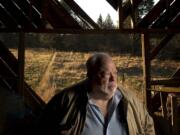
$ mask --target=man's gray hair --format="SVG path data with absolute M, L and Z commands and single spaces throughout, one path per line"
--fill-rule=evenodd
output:
M 92 76 L 96 74 L 99 70 L 106 60 L 111 59 L 110 55 L 106 53 L 97 53 L 93 54 L 87 61 L 86 64 L 87 72 L 87 76 L 88 78 L 92 78 Z

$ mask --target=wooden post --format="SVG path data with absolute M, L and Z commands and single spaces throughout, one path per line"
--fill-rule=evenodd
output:
M 173 135 L 178 135 L 180 130 L 179 129 L 179 122 L 180 118 L 179 117 L 180 115 L 178 111 L 178 98 L 180 98 L 180 97 L 179 97 L 176 95 L 171 95 L 171 116 L 172 114 L 171 118 L 172 132 Z
M 141 38 L 142 50 L 143 66 L 143 73 L 144 89 L 144 101 L 147 108 L 150 113 L 151 111 L 151 99 L 150 84 L 150 44 L 149 37 L 148 33 L 143 33 L 145 34 L 141 34 Z
M 24 95 L 24 63 L 25 55 L 24 57 L 25 53 L 25 34 L 24 32 L 20 32 L 19 35 L 19 39 L 18 54 L 18 74 L 19 72 L 18 77 L 18 90 L 20 94 Z
M 118 26 L 119 24 L 119 29 L 122 30 L 123 28 L 123 20 L 124 22 L 122 15 L 123 15 L 122 10 L 123 12 L 122 7 L 122 0 L 118 0 L 118 8 L 119 6 L 118 11 L 119 18 L 119 22 Z

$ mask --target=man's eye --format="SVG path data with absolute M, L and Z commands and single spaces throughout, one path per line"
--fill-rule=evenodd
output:
M 110 75 L 110 73 L 105 73 L 104 72 L 103 77 L 109 77 Z

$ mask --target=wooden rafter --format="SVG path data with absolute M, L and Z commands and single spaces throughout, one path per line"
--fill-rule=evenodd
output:
M 169 28 L 180 29 L 180 12 L 172 21 L 168 26 Z
M 180 66 L 171 77 L 173 79 L 180 79 Z
M 65 0 L 65 1 L 72 9 L 76 14 L 86 20 L 93 28 L 98 29 L 99 29 L 99 26 L 87 15 L 75 1 L 71 0 Z
M 151 61 L 153 59 L 154 59 L 155 56 L 161 51 L 164 46 L 165 48 L 165 44 L 166 46 L 168 42 L 172 39 L 175 34 L 168 34 L 168 35 L 164 37 L 158 45 L 152 49 L 150 56 Z
M 161 92 L 174 93 L 180 93 L 180 87 L 162 87 L 159 89 L 151 90 L 157 92 Z M 157 100 L 156 101 L 157 103 Z
M 47 16 L 46 16 L 48 21 L 51 23 L 54 28 L 81 28 L 79 24 L 75 20 L 66 10 L 57 0 L 50 0 L 46 1 L 48 2 Z
M 151 85 L 162 85 L 168 87 L 179 87 L 180 85 L 180 79 L 162 79 L 160 80 L 153 80 L 151 81 Z
M 1 21 L 6 27 L 11 28 L 17 28 L 18 24 L 16 21 L 9 13 L 3 6 L 4 5 L 0 5 L 0 19 Z
M 19 92 L 18 89 L 18 85 L 17 85 L 19 73 L 18 72 L 18 61 L 10 51 L 4 46 L 2 42 L 0 42 L 0 66 L 1 64 L 0 71 L 0 75 L 2 79 L 1 80 L 3 79 L 5 84 L 3 85 L 8 85 L 9 88 L 14 91 L 24 96 L 25 102 L 34 112 L 39 113 L 44 108 L 45 104 L 43 100 L 31 89 L 25 81 L 24 84 L 24 88 L 23 92 Z
M 43 27 L 42 20 L 43 22 L 42 18 L 42 15 L 34 5 L 30 1 L 24 0 L 14 0 L 14 1 L 21 9 L 30 19 L 30 21 L 32 21 L 38 28 L 42 28 Z
M 122 21 L 124 21 L 128 16 L 132 14 L 132 9 L 135 10 L 141 2 L 143 0 L 133 0 L 133 4 L 129 1 L 126 2 L 122 8 L 122 13 L 123 13 L 121 17 L 122 17 L 121 20 Z M 116 10 L 118 10 L 118 3 L 119 5 L 118 0 L 105 0 L 108 1 L 111 6 Z
M 37 28 L 35 27 L 37 26 L 32 23 L 31 22 L 29 18 L 23 13 L 25 12 L 22 12 L 22 11 L 14 1 L 10 0 L 2 0 L 1 3 L 4 7 L 14 18 L 19 23 L 17 24 L 23 28 L 27 27 L 32 28 Z
M 163 28 L 170 24 L 172 20 L 176 17 L 179 12 L 180 14 L 180 10 L 179 5 L 180 4 L 179 0 L 175 0 L 177 1 L 173 2 L 173 4 L 169 6 L 161 16 L 153 23 L 151 27 L 154 28 Z
M 165 8 L 166 10 L 167 5 L 166 0 L 160 0 L 149 12 L 138 24 L 137 27 L 142 28 L 148 28 L 159 16 L 163 11 Z M 169 2 L 171 2 L 174 0 L 169 0 Z
M 18 64 L 17 66 L 18 61 L 17 60 L 14 56 L 9 50 L 9 49 L 6 48 L 0 40 L 0 58 L 4 60 L 7 64 L 8 66 L 9 64 L 9 67 L 14 71 L 12 72 L 18 73 Z
M 118 0 L 105 0 L 116 10 L 118 10 Z

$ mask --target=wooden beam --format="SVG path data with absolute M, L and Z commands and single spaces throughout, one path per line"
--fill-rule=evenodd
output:
M 32 24 L 28 17 L 19 9 L 18 5 L 17 5 L 11 0 L 2 0 L 1 3 L 4 7 L 11 15 L 12 17 L 13 15 L 14 20 L 15 18 L 18 23 L 19 27 L 26 28 L 24 27 L 31 28 L 36 28 L 36 26 Z
M 45 106 L 45 102 L 31 89 L 26 82 L 19 82 L 20 83 L 24 85 L 24 89 L 23 93 L 18 91 L 22 91 L 20 90 L 18 90 L 18 76 L 18 72 L 24 72 L 18 70 L 18 62 L 14 55 L 4 46 L 2 42 L 0 42 L 0 66 L 0 76 L 4 79 L 6 83 L 5 85 L 9 85 L 7 86 L 12 88 L 10 89 L 17 93 L 25 97 L 24 99 L 26 104 L 36 113 L 40 113 Z M 21 41 L 20 39 L 20 41 L 23 45 L 23 40 Z M 23 64 L 23 58 L 21 63 L 20 61 L 21 64 Z M 20 52 L 22 50 L 23 48 L 20 48 Z M 22 54 L 18 54 L 20 55 L 22 55 L 24 54 L 21 52 Z M 20 73 L 21 75 L 24 73 Z M 21 86 L 19 86 L 19 87 L 23 87 Z M 24 35 L 19 35 L 22 36 Z M 20 57 L 22 56 L 18 56 Z M 3 83 L 2 81 L 1 83 Z
M 142 0 L 133 0 L 133 6 L 129 0 L 127 1 L 126 2 L 123 7 L 122 10 L 123 14 L 122 15 L 122 19 L 120 20 L 124 21 L 132 12 L 132 9 L 136 9 Z M 119 0 L 105 0 L 108 1 L 111 6 L 116 10 L 118 10 L 118 5 L 119 7 L 118 3 L 119 4 L 118 2 Z M 123 0 L 120 0 L 121 1 Z
M 122 20 L 125 20 L 128 16 L 132 14 L 132 9 L 135 10 L 141 2 L 143 0 L 133 0 L 133 6 L 130 1 L 126 2 L 124 6 L 123 7 L 123 13 Z
M 179 127 L 179 123 L 180 119 L 179 121 L 180 114 L 179 110 L 180 112 L 180 107 L 179 102 L 180 96 L 176 95 L 175 96 L 171 95 L 171 120 L 172 130 L 172 134 L 177 135 L 178 135 L 180 130 Z
M 24 29 L 18 28 L 14 29 L 8 28 L 1 28 L 0 31 L 0 33 L 7 33 L 14 32 L 18 32 L 22 31 L 26 33 L 53 33 L 70 34 L 112 34 L 110 33 L 114 34 L 119 33 L 128 34 L 133 33 L 133 34 L 137 33 L 141 34 L 142 33 L 148 33 L 155 34 L 159 33 L 160 34 L 164 33 L 165 34 L 169 33 L 169 34 L 173 33 L 176 34 L 180 33 L 180 29 L 171 28 L 163 29 L 149 29 L 145 28 L 125 29 L 93 29 L 86 29 L 70 28 L 64 28 L 48 29 L 34 29 L 22 28 Z
M 0 70 L 1 68 L 0 73 L 0 80 L 1 85 L 2 85 L 8 89 L 6 90 L 11 90 L 11 91 L 21 95 L 22 96 L 24 96 L 24 100 L 26 105 L 32 109 L 33 113 L 37 114 L 41 113 L 41 112 L 45 106 L 45 102 L 31 89 L 25 81 L 24 84 L 24 91 L 19 93 L 18 88 L 18 78 L 17 74 L 13 72 L 11 68 L 7 65 L 7 63 L 0 58 L 0 66 L 1 64 Z
M 177 69 L 175 72 L 171 77 L 173 79 L 180 79 L 180 67 L 178 68 Z
M 166 0 L 160 0 L 148 13 L 140 22 L 141 23 L 138 23 L 137 27 L 140 28 L 148 28 L 152 23 L 153 22 L 158 18 L 161 13 L 161 11 L 162 13 L 165 8 L 166 10 L 167 5 Z M 167 1 L 171 2 L 174 0 L 169 0 Z
M 168 28 L 173 28 L 180 29 L 180 14 L 178 14 L 168 26 Z
M 12 71 L 13 72 L 17 74 L 18 72 L 18 63 L 17 65 L 18 62 L 14 55 L 10 52 L 6 46 L 0 41 L 0 57 L 9 67 Z
M 180 87 L 162 87 L 155 89 L 151 90 L 151 91 L 160 92 L 173 93 L 180 93 Z
M 59 1 L 55 0 L 47 0 L 48 3 L 47 16 L 46 16 L 48 21 L 52 24 L 54 28 L 72 28 L 81 29 L 80 25 L 78 23 L 66 10 L 60 3 Z
M 143 66 L 143 79 L 144 83 L 143 81 L 144 87 L 144 98 L 145 104 L 149 112 L 152 110 L 151 107 L 152 103 L 151 105 L 151 92 L 149 90 L 151 86 L 150 85 L 151 76 L 150 75 L 150 51 L 149 53 L 150 47 L 149 34 L 147 33 L 145 34 L 141 34 L 141 38 L 142 50 Z
M 0 17 L 1 23 L 2 21 L 4 25 L 8 28 L 17 28 L 18 24 L 14 18 L 8 13 L 10 12 L 6 12 L 8 11 L 0 4 Z
M 18 92 L 23 95 L 24 98 L 24 72 L 25 56 L 25 33 L 21 32 L 19 34 L 19 38 L 18 53 L 18 70 L 19 68 L 18 73 Z
M 159 15 L 158 19 L 153 23 L 151 27 L 154 28 L 163 28 L 169 25 L 174 18 L 179 14 L 180 10 L 179 6 L 180 4 L 179 0 L 175 0 L 177 1 L 173 2 L 173 4 L 168 7 L 162 15 Z
M 65 0 L 65 1 L 72 9 L 76 14 L 80 16 L 90 24 L 93 28 L 98 29 L 99 29 L 99 26 L 85 13 L 87 12 L 84 12 L 81 8 L 75 1 L 71 0 Z
M 19 69 L 18 80 L 18 92 L 23 98 L 26 104 L 30 106 L 33 111 L 37 113 L 40 113 L 40 110 L 41 112 L 45 105 L 45 104 L 37 95 L 24 81 L 24 71 L 25 55 L 25 33 L 21 32 L 19 34 L 19 38 L 18 55 L 18 65 Z
M 21 9 L 29 18 L 31 22 L 32 20 L 32 24 L 33 22 L 38 28 L 42 28 L 44 27 L 43 25 L 43 21 L 41 12 L 35 7 L 31 1 L 23 0 L 14 0 L 14 1 Z
M 123 0 L 105 0 L 116 10 L 118 10 L 118 2 Z
M 164 46 L 165 48 L 165 44 L 166 46 L 171 39 L 172 39 L 175 34 L 168 34 L 165 38 L 161 40 L 161 41 L 157 46 L 153 48 L 151 52 L 150 57 L 151 60 L 155 58 L 156 55 L 157 57 L 157 55 L 161 50 Z
M 160 80 L 153 80 L 149 83 L 152 85 L 162 85 L 168 87 L 179 87 L 180 85 L 180 79 L 162 79 Z
M 17 83 L 17 79 L 18 77 L 16 73 L 14 72 L 13 71 L 1 57 L 0 59 L 0 66 L 1 64 L 0 69 L 0 74 L 1 78 L 9 80 L 14 80 L 14 83 L 12 82 L 9 83 L 13 84 Z
M 119 19 L 119 23 L 118 26 L 119 24 L 119 29 L 122 30 L 123 28 L 123 13 L 122 0 L 118 0 L 118 8 L 119 6 L 118 11 L 118 13 L 119 17 L 118 15 Z

